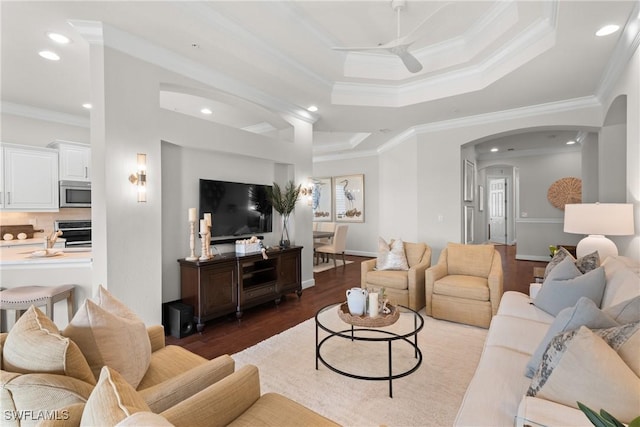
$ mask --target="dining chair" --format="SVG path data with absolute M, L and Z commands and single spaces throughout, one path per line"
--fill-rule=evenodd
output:
M 340 224 L 335 227 L 334 235 L 330 244 L 321 245 L 321 246 L 314 248 L 317 256 L 320 254 L 331 254 L 333 258 L 334 267 L 337 267 L 336 254 L 341 254 L 343 262 L 343 267 L 346 266 L 344 253 L 346 248 L 346 237 L 348 229 L 348 225 L 344 224 Z

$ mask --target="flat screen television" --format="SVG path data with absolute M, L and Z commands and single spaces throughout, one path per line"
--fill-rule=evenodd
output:
M 253 235 L 272 231 L 272 207 L 267 198 L 267 188 L 272 187 L 267 185 L 251 184 L 203 179 L 199 179 L 199 204 L 200 218 L 207 212 L 212 213 L 212 221 L 211 234 L 212 238 Z

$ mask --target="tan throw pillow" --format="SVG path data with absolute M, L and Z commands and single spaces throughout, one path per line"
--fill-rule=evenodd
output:
M 376 270 L 407 270 L 409 269 L 402 239 L 392 240 L 389 245 L 383 238 L 379 237 L 378 242 L 378 252 L 376 266 Z
M 640 321 L 610 328 L 595 330 L 594 333 L 605 340 L 609 346 L 613 348 L 627 365 L 632 369 L 637 376 L 640 376 Z
M 101 370 L 98 382 L 88 399 L 83 412 L 81 422 L 81 426 L 96 426 L 100 425 L 111 426 L 115 425 L 133 414 L 137 412 L 150 412 L 150 408 L 147 405 L 144 400 L 118 372 L 106 366 Z
M 68 338 L 61 336 L 56 325 L 41 311 L 36 306 L 31 306 L 18 320 L 8 334 L 3 347 L 2 360 L 2 369 L 10 372 L 25 373 L 44 373 L 59 374 L 73 377 L 93 385 L 96 381 L 87 361 L 76 344 Z
M 99 305 L 87 299 L 62 333 L 77 343 L 85 356 L 96 378 L 99 374 L 102 367 L 106 365 L 116 370 L 136 389 L 149 367 L 151 355 L 151 347 L 146 327 L 143 321 L 105 290 L 100 287 L 97 298 Z
M 640 388 L 640 379 L 608 344 L 586 327 L 582 325 L 579 329 L 560 334 L 553 339 L 546 351 L 542 362 L 533 378 L 527 395 L 545 399 L 578 409 L 577 401 L 597 410 L 604 409 L 623 423 L 628 423 L 640 413 L 640 402 L 636 396 Z

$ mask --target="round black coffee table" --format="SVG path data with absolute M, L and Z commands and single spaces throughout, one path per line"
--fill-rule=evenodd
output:
M 389 397 L 393 398 L 393 380 L 404 377 L 416 371 L 421 365 L 423 356 L 418 346 L 418 332 L 424 327 L 424 320 L 418 312 L 403 306 L 396 306 L 400 313 L 400 317 L 396 323 L 387 327 L 360 327 L 349 324 L 340 319 L 338 312 L 342 303 L 336 303 L 321 308 L 315 315 L 316 333 L 316 371 L 319 366 L 319 361 L 329 369 L 341 375 L 357 379 L 373 381 L 389 381 Z M 361 342 L 378 342 L 387 343 L 387 353 L 388 369 L 386 374 L 378 376 L 361 375 L 338 368 L 323 356 L 321 351 L 323 346 L 329 341 L 335 339 L 344 339 L 346 345 L 350 342 L 354 344 Z M 395 341 L 401 344 L 408 344 L 413 352 L 416 363 L 401 372 L 393 373 L 393 352 L 392 345 Z M 327 336 L 321 338 L 320 330 L 327 332 Z

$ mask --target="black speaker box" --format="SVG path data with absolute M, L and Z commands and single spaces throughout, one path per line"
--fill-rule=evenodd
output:
M 182 338 L 192 334 L 195 330 L 193 321 L 194 315 L 193 306 L 178 302 L 172 302 L 167 305 L 167 321 L 171 335 L 177 338 Z

